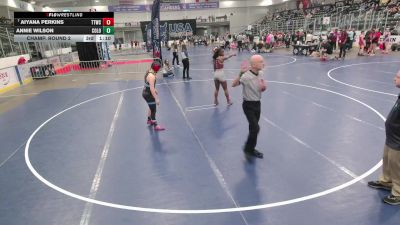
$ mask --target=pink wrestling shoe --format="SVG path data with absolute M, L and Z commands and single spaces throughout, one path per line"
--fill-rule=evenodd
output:
M 161 131 L 165 130 L 165 128 L 160 126 L 161 125 L 156 125 L 154 128 L 155 131 Z

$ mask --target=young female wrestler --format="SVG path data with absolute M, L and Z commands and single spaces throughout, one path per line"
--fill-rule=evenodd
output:
M 220 84 L 223 88 L 227 101 L 228 105 L 232 104 L 231 98 L 230 100 L 229 93 L 227 87 L 227 83 L 224 72 L 223 67 L 224 69 L 224 61 L 227 59 L 231 58 L 232 56 L 236 56 L 236 54 L 232 54 L 227 57 L 224 56 L 224 50 L 221 48 L 217 48 L 214 52 L 213 58 L 214 76 L 215 89 L 214 96 L 215 97 L 214 102 L 215 105 L 218 105 L 218 95 Z
M 166 129 L 157 124 L 156 115 L 156 109 L 158 104 L 159 106 L 160 102 L 158 96 L 158 94 L 155 88 L 156 82 L 157 76 L 156 78 L 156 73 L 161 69 L 161 65 L 158 61 L 154 61 L 151 66 L 151 67 L 147 72 L 144 78 L 145 85 L 142 94 L 143 97 L 147 103 L 149 107 L 148 113 L 147 124 L 152 125 L 156 131 L 161 131 Z

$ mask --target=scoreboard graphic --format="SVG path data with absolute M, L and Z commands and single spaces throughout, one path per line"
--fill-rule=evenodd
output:
M 17 42 L 114 42 L 114 12 L 14 12 L 14 41 Z

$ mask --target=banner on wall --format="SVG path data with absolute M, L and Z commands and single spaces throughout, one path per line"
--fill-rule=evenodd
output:
M 146 42 L 146 46 L 147 52 L 150 52 L 152 44 L 151 41 L 151 22 L 147 22 L 149 23 L 145 26 L 145 33 L 144 33 L 146 37 L 146 39 L 143 40 Z M 148 36 L 150 38 L 147 38 Z
M 132 0 L 119 0 L 119 5 L 134 5 L 134 1 Z
M 161 3 L 180 3 L 181 0 L 161 0 Z
M 151 36 L 153 52 L 153 58 L 157 58 L 162 59 L 161 51 L 161 47 L 160 28 L 160 0 L 154 0 L 153 5 L 151 17 Z
M 219 3 L 218 1 L 216 2 L 209 2 L 187 3 L 161 3 L 160 6 L 160 10 L 163 11 L 171 11 L 192 10 L 197 10 L 214 9 L 219 8 Z M 123 4 L 125 5 L 120 5 L 108 6 L 109 13 L 110 12 L 150 12 L 152 8 L 152 5 L 135 5 Z
M 8 89 L 18 85 L 20 84 L 16 71 L 14 67 L 8 67 L 10 68 L 1 69 L 0 72 L 0 93 L 3 92 L 7 91 Z
M 390 35 L 389 38 L 389 43 L 392 44 L 396 43 L 400 43 L 400 36 L 396 35 Z M 383 43 L 384 38 L 382 35 L 381 38 L 380 38 Z
M 52 64 L 54 68 L 54 69 L 58 69 L 62 68 L 61 63 L 59 56 L 53 56 L 55 57 L 51 57 L 47 59 L 48 63 L 46 64 Z
M 174 40 L 181 39 L 186 37 L 190 37 L 194 35 L 196 35 L 196 20 L 192 19 L 188 20 L 175 20 L 161 21 L 160 24 L 160 40 L 163 42 L 170 40 Z M 150 22 L 146 21 L 144 22 L 140 22 L 143 38 L 144 42 L 147 42 L 151 40 L 146 37 L 151 37 L 151 35 L 149 35 L 148 29 L 150 26 Z
M 17 66 L 21 79 L 23 82 L 32 77 L 31 73 L 30 68 L 36 66 L 42 66 L 48 64 L 48 63 L 47 59 L 43 59 L 41 60 L 40 60 L 24 64 L 20 65 Z

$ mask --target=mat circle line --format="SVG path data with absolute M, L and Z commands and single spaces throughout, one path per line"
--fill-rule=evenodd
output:
M 171 209 L 149 208 L 125 205 L 102 201 L 89 198 L 73 193 L 55 185 L 47 180 L 38 173 L 32 165 L 30 161 L 29 154 L 30 143 L 37 133 L 48 123 L 55 118 L 67 111 L 82 105 L 98 99 L 116 94 L 139 89 L 143 87 L 136 87 L 99 96 L 82 102 L 65 109 L 51 117 L 41 124 L 30 136 L 26 143 L 24 156 L 26 165 L 35 177 L 46 185 L 55 190 L 70 197 L 94 204 L 108 207 L 134 211 L 135 211 L 170 214 L 207 214 L 222 213 L 237 212 L 263 209 L 287 205 L 321 197 L 334 192 L 338 191 L 354 184 L 368 176 L 377 170 L 382 164 L 382 160 L 380 161 L 370 169 L 361 175 L 343 184 L 317 193 L 279 202 L 270 203 L 250 206 L 233 208 L 201 209 L 197 210 L 181 209 Z M 384 121 L 387 119 L 375 109 L 367 104 L 361 101 L 346 95 L 326 89 L 302 84 L 277 81 L 268 81 L 269 83 L 273 83 L 298 86 L 309 88 L 326 92 L 341 96 L 356 102 L 364 106 L 372 111 L 380 117 Z M 208 79 L 206 80 L 193 80 L 189 82 L 209 82 L 214 80 Z M 174 83 L 183 83 L 186 81 L 179 81 L 181 82 L 162 83 L 157 85 L 164 85 Z
M 364 63 L 352 64 L 336 67 L 332 69 L 327 72 L 327 76 L 332 80 L 338 83 L 351 87 L 362 90 L 376 93 L 393 96 L 398 96 L 398 95 L 390 93 L 383 92 L 365 88 L 354 85 L 349 84 L 338 80 L 334 78 L 333 77 L 331 73 L 336 70 L 343 68 L 344 68 L 361 65 L 377 64 L 392 63 L 396 62 L 400 62 L 400 61 L 389 61 L 385 62 L 372 62 Z M 393 75 L 395 76 L 395 72 Z
M 268 66 L 264 69 L 273 68 L 274 68 L 283 66 L 295 63 L 298 60 L 295 58 L 290 56 L 278 55 L 274 55 L 274 57 L 283 57 L 290 58 L 293 60 L 291 61 L 286 63 L 270 66 Z M 199 69 L 193 68 L 195 69 L 191 69 L 189 70 L 202 71 L 213 71 L 213 69 Z M 241 68 L 237 69 L 234 69 L 224 68 L 225 71 L 239 71 L 240 69 Z M 272 57 L 272 55 L 268 56 L 266 57 Z M 210 66 L 212 66 L 211 64 Z

